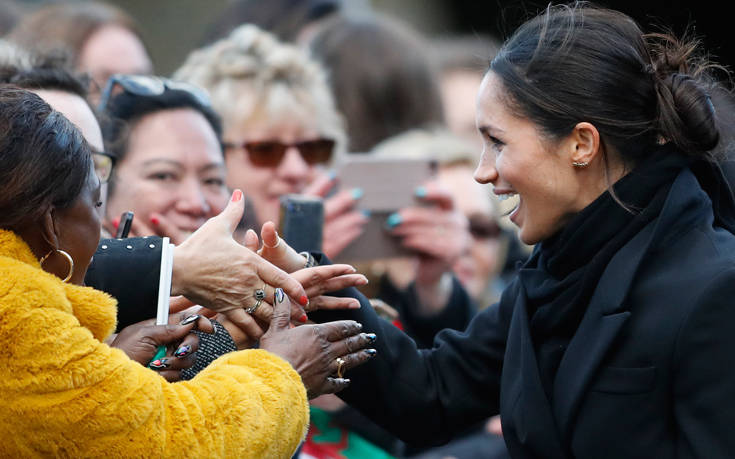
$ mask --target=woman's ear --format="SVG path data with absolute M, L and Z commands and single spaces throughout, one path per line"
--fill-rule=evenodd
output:
M 585 166 L 591 163 L 596 159 L 601 157 L 600 140 L 599 133 L 595 126 L 588 122 L 580 122 L 574 127 L 570 136 L 572 150 L 571 155 L 572 164 L 576 166 Z
M 56 225 L 56 221 L 54 217 L 55 209 L 50 205 L 49 207 L 43 215 L 41 219 L 41 232 L 43 238 L 49 245 L 51 249 L 55 249 L 59 248 L 59 236 Z

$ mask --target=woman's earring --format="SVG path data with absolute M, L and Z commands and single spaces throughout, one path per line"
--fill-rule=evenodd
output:
M 71 278 L 74 272 L 74 261 L 70 254 L 63 250 L 59 249 L 52 249 L 45 255 L 40 259 L 41 267 L 46 260 L 52 253 L 56 252 L 60 254 L 65 257 L 69 264 L 69 270 L 67 276 L 63 280 L 63 282 L 68 282 Z
M 575 167 L 584 167 L 588 166 L 589 163 L 587 162 L 574 162 L 571 164 Z

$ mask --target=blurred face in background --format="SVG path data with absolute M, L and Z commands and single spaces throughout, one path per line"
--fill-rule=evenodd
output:
M 307 185 L 313 181 L 322 169 L 323 161 L 315 163 L 308 158 L 328 158 L 329 145 L 321 135 L 315 123 L 301 116 L 284 113 L 277 116 L 269 115 L 256 116 L 246 121 L 225 123 L 223 134 L 227 172 L 227 185 L 231 188 L 241 188 L 252 203 L 259 223 L 270 221 L 278 224 L 280 205 L 279 198 L 286 194 L 303 192 Z M 282 145 L 289 145 L 279 161 Z M 306 142 L 300 149 L 292 145 Z
M 147 225 L 159 215 L 185 233 L 191 233 L 200 227 L 207 219 L 220 213 L 227 204 L 228 194 L 225 184 L 225 167 L 220 145 L 215 132 L 204 116 L 195 110 L 187 108 L 160 111 L 148 114 L 132 124 L 125 156 L 115 167 L 114 180 L 107 208 L 107 218 L 112 221 L 124 211 L 133 210 L 136 219 Z
M 473 180 L 473 169 L 470 165 L 459 164 L 441 167 L 438 176 L 439 181 L 451 192 L 458 210 L 469 219 L 472 242 L 468 251 L 459 258 L 453 267 L 456 276 L 474 299 L 478 301 L 478 307 L 487 306 L 482 302 L 488 300 L 485 296 L 494 278 L 498 274 L 504 249 L 500 239 L 500 228 L 497 224 L 492 202 L 485 189 Z
M 112 24 L 100 27 L 92 33 L 80 50 L 77 65 L 80 71 L 89 73 L 95 84 L 91 86 L 90 98 L 96 105 L 101 90 L 110 76 L 117 73 L 126 74 L 152 74 L 152 63 L 143 44 L 135 33 L 122 26 Z
M 446 121 L 449 128 L 453 133 L 476 145 L 479 151 L 482 145 L 482 141 L 477 131 L 475 120 L 475 106 L 474 102 L 483 77 L 482 73 L 465 70 L 451 70 L 445 72 L 441 75 L 440 86 Z

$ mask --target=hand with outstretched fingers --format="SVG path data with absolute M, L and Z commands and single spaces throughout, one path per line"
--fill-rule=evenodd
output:
M 268 330 L 260 342 L 260 348 L 273 353 L 288 361 L 300 375 L 305 386 L 310 399 L 326 393 L 335 393 L 347 387 L 351 381 L 344 376 L 350 369 L 365 362 L 376 354 L 375 349 L 365 349 L 377 339 L 374 334 L 361 333 L 362 325 L 356 322 L 348 320 L 292 327 L 289 320 L 290 310 L 289 300 L 279 288 L 275 293 L 274 313 Z

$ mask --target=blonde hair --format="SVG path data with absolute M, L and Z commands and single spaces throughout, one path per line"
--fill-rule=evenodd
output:
M 472 167 L 476 166 L 480 158 L 478 147 L 466 141 L 444 128 L 436 128 L 434 129 L 412 129 L 382 141 L 372 149 L 371 154 L 379 157 L 414 158 L 429 158 L 437 161 L 440 166 L 465 165 Z
M 250 24 L 246 24 L 237 28 L 227 37 L 211 45 L 193 52 L 173 77 L 205 88 L 210 94 L 213 107 L 222 118 L 225 126 L 234 122 L 245 122 L 261 115 L 273 115 L 285 109 L 295 111 L 305 119 L 315 120 L 319 134 L 336 140 L 336 154 L 342 154 L 346 147 L 346 136 L 343 121 L 337 111 L 323 69 L 303 51 L 296 47 L 279 42 L 274 36 Z

